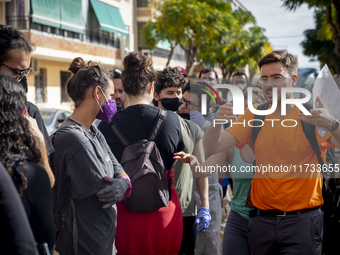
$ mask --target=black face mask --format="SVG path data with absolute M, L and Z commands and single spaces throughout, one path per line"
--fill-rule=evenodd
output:
M 181 118 L 185 119 L 190 120 L 190 115 L 187 113 L 182 113 L 182 114 L 178 112 L 178 114 Z
M 179 107 L 183 102 L 181 98 L 175 97 L 177 98 L 165 98 L 161 99 L 161 102 L 163 106 L 166 110 L 175 111 L 177 111 Z
M 23 77 L 19 83 L 22 85 L 26 93 L 28 92 L 27 77 L 25 77 L 27 76 Z

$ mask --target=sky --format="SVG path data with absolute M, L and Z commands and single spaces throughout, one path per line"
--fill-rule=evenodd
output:
M 266 35 L 274 50 L 280 50 L 285 49 L 290 53 L 298 57 L 298 68 L 309 67 L 320 69 L 319 62 L 309 62 L 310 58 L 303 55 L 303 50 L 300 44 L 304 39 L 303 32 L 308 29 L 314 29 L 313 9 L 308 9 L 308 6 L 305 4 L 297 8 L 295 12 L 286 10 L 282 5 L 283 1 L 279 0 L 239 0 L 246 9 L 251 12 L 256 19 L 257 25 L 266 29 L 265 35 Z

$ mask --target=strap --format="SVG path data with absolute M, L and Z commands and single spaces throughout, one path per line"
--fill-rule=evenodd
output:
M 111 123 L 112 121 L 113 125 L 111 127 L 114 132 L 119 139 L 121 143 L 122 143 L 124 147 L 126 147 L 131 144 L 130 143 L 126 138 L 125 139 L 122 133 L 118 127 L 115 121 L 112 118 Z
M 260 131 L 262 126 L 262 124 L 265 119 L 265 115 L 255 115 L 254 120 L 255 118 L 254 125 L 255 126 L 255 122 L 261 122 L 261 125 L 258 125 L 258 123 L 256 127 L 254 127 L 252 129 L 252 134 L 253 148 L 255 148 L 255 142 Z M 257 107 L 257 110 L 266 110 L 268 108 L 269 104 L 270 103 L 266 102 L 261 104 Z M 255 149 L 254 152 L 255 154 Z
M 301 126 L 302 124 L 303 131 L 311 146 L 313 150 L 316 154 L 318 159 L 319 164 L 322 165 L 324 164 L 324 161 L 322 160 L 321 153 L 317 140 L 315 128 L 315 125 L 301 121 Z M 312 105 L 310 104 L 304 104 L 304 107 L 309 111 L 311 108 L 312 110 Z
M 158 120 L 154 126 L 148 139 L 150 141 L 154 141 L 156 138 L 164 120 L 166 115 L 166 111 L 161 109 L 160 110 L 158 114 Z

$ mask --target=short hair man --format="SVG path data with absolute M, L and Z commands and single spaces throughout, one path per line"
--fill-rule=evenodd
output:
M 183 216 L 183 236 L 181 248 L 179 254 L 195 254 L 196 227 L 195 221 L 196 205 L 194 191 L 193 175 L 189 164 L 185 164 L 181 161 L 177 161 L 174 166 L 175 171 L 174 184 L 181 204 Z M 157 78 L 154 84 L 154 105 L 162 109 L 173 111 L 177 111 L 180 104 L 181 90 L 186 82 L 180 72 L 173 68 L 168 67 L 163 70 L 158 72 Z M 204 161 L 203 139 L 203 132 L 194 122 L 180 118 L 182 134 L 185 147 L 183 151 L 187 154 L 194 154 L 200 163 Z M 202 179 L 196 179 L 196 183 L 200 196 L 201 206 L 196 219 L 200 219 L 202 216 L 206 216 L 210 217 L 209 210 L 209 196 L 208 181 L 207 177 Z
M 0 72 L 4 73 L 10 76 L 16 77 L 17 81 L 21 84 L 27 93 L 28 88 L 27 83 L 27 76 L 31 70 L 30 63 L 31 57 L 31 53 L 34 49 L 34 45 L 30 45 L 23 33 L 13 27 L 0 25 Z M 46 148 L 46 152 L 42 151 L 41 161 L 38 163 L 49 173 L 52 186 L 54 182 L 54 178 L 49 165 L 47 156 L 55 151 L 49 137 L 45 125 L 37 106 L 27 101 L 26 107 L 29 115 L 30 116 L 35 119 L 38 126 L 44 137 Z
M 199 75 L 199 79 L 202 80 L 207 81 L 213 85 L 219 84 L 218 76 L 216 71 L 211 67 L 206 67 L 201 71 Z
M 319 207 L 323 204 L 322 191 L 322 178 L 317 174 L 313 173 L 312 167 L 304 167 L 303 171 L 271 173 L 255 172 L 250 195 L 255 208 L 250 215 L 248 237 L 252 254 L 295 254 L 299 253 L 314 254 L 321 254 L 322 248 L 323 217 Z M 220 129 L 219 125 L 211 125 L 207 133 L 204 146 L 207 153 L 213 154 L 237 145 L 241 148 L 243 144 L 248 144 L 255 151 L 257 167 L 263 166 L 270 167 L 294 167 L 298 168 L 302 165 L 307 164 L 317 166 L 318 161 L 317 157 L 305 136 L 301 126 L 301 121 L 297 120 L 297 125 L 293 127 L 285 127 L 281 124 L 283 120 L 298 118 L 300 111 L 294 104 L 286 104 L 286 115 L 281 115 L 280 97 L 282 88 L 295 86 L 297 79 L 297 59 L 286 51 L 274 51 L 262 58 L 258 64 L 261 75 L 261 85 L 264 96 L 271 106 L 273 102 L 273 88 L 277 88 L 278 103 L 277 109 L 271 114 L 264 117 L 267 119 L 280 119 L 272 125 L 270 121 L 265 121 L 257 137 L 255 146 L 252 141 L 252 126 L 247 124 L 249 120 L 254 119 L 254 115 L 247 109 L 244 115 L 239 116 L 236 122 L 242 125 L 233 125 L 221 133 L 215 131 Z M 324 158 L 327 146 L 320 146 L 328 143 L 339 148 L 340 144 L 329 131 L 323 138 L 316 132 L 317 142 Z M 222 119 L 235 120 L 231 106 L 224 105 L 218 109 L 215 118 Z M 287 98 L 293 99 L 292 93 L 286 93 Z
M 239 72 L 235 72 L 232 77 L 232 84 L 235 85 L 241 85 L 245 84 L 246 86 L 250 85 L 248 83 L 248 79 L 247 75 L 243 72 L 237 71 Z
M 116 102 L 117 110 L 121 110 L 124 109 L 124 105 L 126 98 L 126 94 L 122 86 L 121 73 L 122 72 L 118 69 L 114 69 L 109 72 L 110 77 L 112 80 L 114 84 L 114 87 L 115 93 L 112 99 L 114 99 Z

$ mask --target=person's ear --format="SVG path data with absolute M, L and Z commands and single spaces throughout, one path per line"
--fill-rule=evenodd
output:
M 93 94 L 94 94 L 95 99 L 99 100 L 99 93 L 101 93 L 101 87 L 98 85 L 97 85 L 94 90 Z
M 296 74 L 294 74 L 291 76 L 292 82 L 292 87 L 294 87 L 296 85 L 298 77 Z
M 153 97 L 157 102 L 160 101 L 159 95 L 155 92 L 153 93 Z
M 150 83 L 148 91 L 148 94 L 151 95 L 152 90 L 153 86 L 153 82 L 151 83 Z

